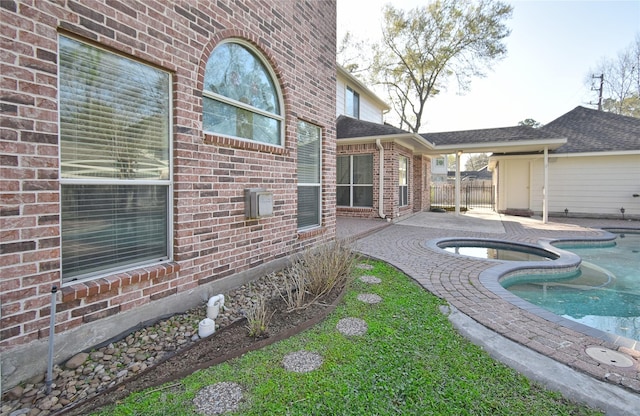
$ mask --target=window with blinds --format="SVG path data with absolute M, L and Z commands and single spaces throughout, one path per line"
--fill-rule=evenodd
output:
M 205 71 L 203 95 L 203 126 L 205 131 L 217 134 L 256 141 L 276 145 L 282 145 L 282 131 L 281 126 L 283 119 L 281 112 L 280 95 L 272 73 L 252 47 L 239 41 L 229 41 L 221 44 L 215 48 L 208 60 Z
M 62 282 L 89 278 L 128 268 L 170 259 L 170 209 L 171 181 L 170 128 L 170 75 L 166 72 L 130 59 L 64 36 L 59 37 L 59 79 L 61 183 L 62 263 Z
M 337 161 L 337 205 L 348 207 L 373 207 L 373 155 L 368 154 L 362 155 L 346 155 L 338 156 Z
M 297 127 L 297 141 L 298 147 L 297 160 L 298 182 L 298 192 L 297 211 L 298 229 L 302 230 L 320 226 L 321 224 L 321 128 L 303 121 L 299 121 Z
M 404 206 L 408 205 L 408 195 L 409 197 L 408 188 L 408 171 L 409 165 L 408 158 L 400 155 L 399 160 L 399 197 L 399 206 Z

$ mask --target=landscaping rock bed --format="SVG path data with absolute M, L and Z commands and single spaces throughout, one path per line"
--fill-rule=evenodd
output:
M 80 353 L 62 365 L 55 365 L 51 394 L 46 394 L 45 375 L 29 380 L 4 394 L 0 416 L 15 416 L 22 415 L 35 416 L 87 414 L 93 409 L 113 403 L 131 393 L 188 375 L 200 368 L 204 368 L 288 337 L 317 323 L 335 308 L 342 291 L 335 290 L 317 303 L 305 309 L 289 313 L 276 288 L 284 278 L 282 274 L 272 274 L 225 294 L 225 307 L 216 320 L 217 332 L 201 341 L 198 336 L 198 324 L 206 315 L 206 305 L 160 321 L 151 326 L 135 331 L 124 338 L 97 349 Z M 260 339 L 248 337 L 245 314 L 261 297 L 268 299 L 268 309 L 274 313 L 269 323 L 267 335 Z

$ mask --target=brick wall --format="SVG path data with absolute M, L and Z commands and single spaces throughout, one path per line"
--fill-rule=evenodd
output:
M 142 1 L 84 0 L 60 2 L 8 1 L 0 2 L 3 51 L 1 97 L 2 191 L 0 265 L 1 315 L 0 347 L 4 352 L 47 336 L 51 286 L 60 286 L 60 215 L 57 86 L 57 41 L 61 32 L 172 72 L 173 81 L 173 143 L 174 183 L 173 206 L 173 261 L 63 286 L 57 302 L 56 333 L 85 325 L 98 325 L 104 319 L 261 265 L 335 235 L 335 2 L 272 1 Z M 254 45 L 270 63 L 283 93 L 285 146 L 278 147 L 204 134 L 202 130 L 202 97 L 204 67 L 211 52 L 223 39 L 240 38 Z M 300 119 L 322 127 L 323 228 L 301 234 L 296 230 L 296 123 Z M 257 220 L 245 220 L 243 190 L 249 187 L 264 187 L 274 193 L 274 216 Z
M 420 155 L 414 155 L 412 151 L 394 142 L 386 142 L 382 144 L 384 151 L 384 166 L 385 170 L 384 177 L 383 203 L 384 213 L 388 218 L 396 218 L 429 208 L 430 159 L 426 156 Z M 375 142 L 370 143 L 342 145 L 338 142 L 337 155 L 348 155 L 373 154 L 373 208 L 351 207 L 337 207 L 337 216 L 361 218 L 378 218 L 379 194 L 379 164 L 380 152 Z M 399 208 L 398 182 L 399 178 L 399 156 L 407 156 L 409 163 L 408 181 L 409 191 L 409 198 L 408 205 Z
M 417 155 L 413 157 L 412 165 L 413 169 L 413 182 L 414 186 L 413 201 L 413 212 L 426 211 L 430 210 L 430 193 L 431 171 L 431 160 L 429 157 L 422 155 Z

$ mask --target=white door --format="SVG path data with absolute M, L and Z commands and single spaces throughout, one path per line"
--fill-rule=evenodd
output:
M 504 172 L 506 185 L 506 209 L 530 209 L 530 164 L 529 160 L 519 160 L 517 159 L 508 161 L 506 172 Z

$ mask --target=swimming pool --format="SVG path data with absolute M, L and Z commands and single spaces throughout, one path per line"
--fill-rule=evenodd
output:
M 539 306 L 560 316 L 602 331 L 640 341 L 640 233 L 619 233 L 615 240 L 615 244 L 603 247 L 570 246 L 557 244 L 560 248 L 573 252 L 582 258 L 582 263 L 578 271 L 560 278 L 544 279 L 540 276 L 532 275 L 527 279 L 506 280 L 502 285 L 511 293 L 535 305 Z
M 506 243 L 501 241 L 491 240 L 461 239 L 450 239 L 441 241 L 437 243 L 438 247 L 443 249 L 449 253 L 478 258 L 506 261 L 549 261 L 559 258 L 556 254 L 542 249 L 538 247 L 529 245 L 512 243 Z

